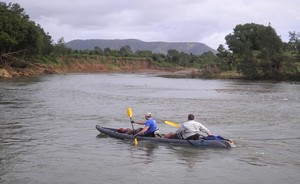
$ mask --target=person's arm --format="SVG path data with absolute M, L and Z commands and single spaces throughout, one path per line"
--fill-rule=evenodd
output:
M 212 135 L 209 129 L 208 129 L 203 125 L 200 123 L 200 129 L 199 130 L 207 134 L 208 135 Z
M 211 135 L 213 134 L 209 131 L 208 130 L 207 135 Z
M 133 122 L 140 125 L 145 125 L 145 122 Z
M 147 126 L 145 126 L 142 130 L 137 133 L 136 135 L 142 135 L 150 128 Z

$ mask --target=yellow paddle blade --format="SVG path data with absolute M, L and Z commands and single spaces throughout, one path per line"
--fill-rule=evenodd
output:
M 170 121 L 165 121 L 166 124 L 173 126 L 177 128 L 181 127 L 180 126 L 180 125 L 174 122 Z
M 127 108 L 127 113 L 130 118 L 132 118 L 132 109 L 131 108 Z
M 138 143 L 137 138 L 135 138 L 134 141 L 134 145 L 137 145 Z

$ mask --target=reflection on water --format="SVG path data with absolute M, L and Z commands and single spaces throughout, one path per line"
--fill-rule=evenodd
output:
M 171 79 L 139 74 L 70 74 L 68 75 L 53 75 L 11 80 L 0 82 L 0 183 L 100 183 L 130 183 L 187 183 L 203 181 L 210 181 L 214 178 L 213 183 L 299 183 L 298 171 L 300 166 L 299 157 L 300 101 L 299 94 L 300 88 L 299 84 L 258 82 L 250 82 L 231 80 Z M 233 139 L 238 147 L 230 150 L 198 149 L 139 141 L 138 146 L 134 146 L 132 141 L 114 139 L 99 133 L 94 127 L 98 124 L 107 127 L 131 127 L 130 123 L 126 113 L 126 107 L 132 107 L 134 121 L 143 121 L 145 112 L 151 112 L 157 121 L 161 134 L 176 130 L 162 121 L 169 120 L 179 123 L 185 121 L 187 113 L 194 113 L 197 120 L 205 124 L 214 134 Z

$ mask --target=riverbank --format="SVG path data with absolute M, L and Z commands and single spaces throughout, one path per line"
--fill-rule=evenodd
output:
M 196 69 L 185 68 L 179 67 L 167 67 L 159 66 L 146 59 L 132 60 L 120 60 L 116 59 L 110 60 L 104 60 L 100 58 L 93 59 L 71 58 L 60 58 L 57 63 L 46 64 L 44 63 L 31 63 L 22 67 L 13 67 L 9 65 L 0 66 L 0 78 L 7 79 L 22 77 L 26 77 L 36 75 L 54 74 L 75 73 L 87 73 L 110 72 L 135 73 L 151 73 L 161 75 L 182 77 L 189 76 L 195 76 L 195 74 L 200 72 Z
M 93 57 L 66 57 L 62 56 L 55 59 L 49 60 L 43 58 L 38 61 L 29 62 L 22 60 L 17 60 L 8 64 L 4 65 L 0 65 L 0 78 L 7 79 L 32 76 L 37 75 L 55 74 L 76 73 L 97 73 L 102 72 L 137 73 L 149 73 L 156 74 L 160 76 L 172 78 L 207 78 L 230 79 L 243 79 L 243 76 L 234 71 L 230 71 L 220 72 L 217 69 L 209 67 L 204 69 L 192 68 L 157 64 L 146 58 L 134 58 L 136 59 L 128 58 L 104 57 L 99 56 Z
M 198 69 L 194 68 L 170 67 L 163 67 L 148 65 L 144 65 L 146 66 L 140 65 L 139 67 L 135 66 L 114 67 L 108 66 L 104 64 L 92 64 L 86 65 L 82 64 L 72 65 L 55 65 L 37 64 L 32 65 L 32 66 L 24 68 L 16 68 L 8 66 L 2 67 L 0 65 L 0 78 L 5 79 L 9 79 L 23 77 L 27 77 L 37 75 L 57 74 L 76 73 L 100 73 L 104 72 L 108 73 L 109 72 L 114 73 L 118 72 L 119 73 L 147 73 L 156 74 L 160 76 L 171 78 L 208 78 L 231 79 L 244 79 L 241 75 L 235 72 L 223 72 L 215 74 L 209 76 Z

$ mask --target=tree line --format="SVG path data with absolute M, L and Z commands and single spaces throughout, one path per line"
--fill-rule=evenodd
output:
M 189 54 L 173 49 L 168 50 L 167 54 L 158 53 L 154 53 L 148 50 L 138 50 L 133 52 L 130 46 L 126 45 L 117 50 L 114 50 L 107 48 L 102 49 L 96 46 L 93 50 L 85 49 L 87 50 L 73 50 L 69 48 L 63 48 L 64 52 L 59 54 L 75 57 L 84 57 L 82 56 L 88 57 L 99 56 L 119 58 L 128 59 L 132 58 L 137 60 L 140 58 L 146 58 L 150 60 L 154 63 L 161 66 L 166 66 L 175 67 L 173 66 L 188 67 L 201 68 L 207 65 L 215 64 L 219 66 L 221 63 L 221 59 L 212 52 L 207 52 L 200 55 L 195 55 L 191 53 Z M 65 44 L 61 44 L 62 48 Z
M 285 43 L 281 39 L 276 33 L 276 32 L 270 25 L 266 26 L 253 23 L 249 23 L 242 25 L 238 25 L 234 28 L 234 32 L 229 34 L 225 38 L 228 49 L 225 49 L 223 45 L 220 45 L 217 49 L 219 53 L 217 55 L 225 62 L 227 62 L 230 68 L 235 68 L 238 72 L 243 74 L 250 79 L 270 79 L 279 80 L 285 78 L 290 78 L 300 80 L 299 67 L 300 69 L 300 33 L 293 32 L 289 32 L 289 42 Z
M 133 52 L 129 46 L 124 46 L 117 50 L 113 50 L 109 48 L 102 49 L 96 46 L 93 50 L 73 50 L 65 46 L 63 36 L 55 45 L 49 34 L 45 32 L 41 26 L 30 19 L 23 8 L 18 4 L 0 2 L 0 66 L 9 65 L 13 67 L 26 67 L 34 61 L 42 62 L 46 60 L 55 63 L 58 56 L 77 57 L 92 57 L 96 56 L 126 58 L 145 58 L 149 59 L 156 64 L 162 66 L 172 66 L 191 67 L 196 68 L 209 75 L 225 71 L 235 71 L 241 74 L 247 79 L 260 80 L 264 80 L 268 79 L 277 80 L 287 79 L 300 80 L 299 67 L 300 69 L 300 33 L 296 32 L 289 32 L 289 42 L 283 42 L 271 25 L 266 26 L 253 23 L 239 24 L 233 29 L 233 33 L 228 34 L 225 38 L 227 45 L 220 45 L 217 50 L 217 54 L 210 52 L 198 55 L 189 54 L 172 49 L 165 54 L 153 53 L 151 51 L 141 50 Z

